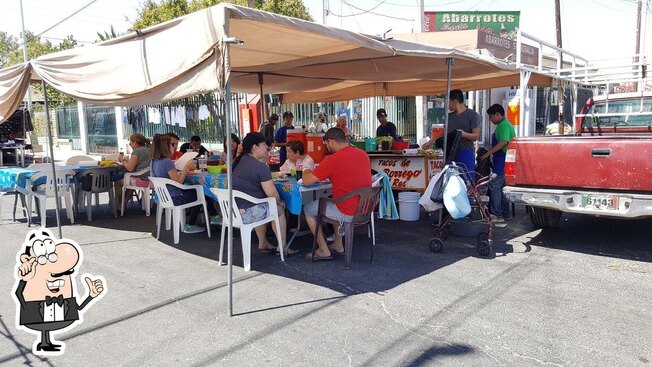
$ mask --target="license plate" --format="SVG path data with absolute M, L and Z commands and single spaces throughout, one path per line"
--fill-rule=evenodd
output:
M 619 206 L 619 199 L 617 195 L 598 195 L 582 194 L 582 207 L 596 208 L 602 210 L 617 210 Z

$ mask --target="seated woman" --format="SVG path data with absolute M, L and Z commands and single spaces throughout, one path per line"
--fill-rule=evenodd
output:
M 177 170 L 171 159 L 173 152 L 171 148 L 171 137 L 167 135 L 157 135 L 154 137 L 153 146 L 151 168 L 151 176 L 168 178 L 178 183 L 183 184 L 188 173 L 194 166 L 194 162 L 190 159 L 181 172 Z M 197 200 L 197 193 L 194 189 L 184 190 L 168 185 L 169 192 L 175 205 L 180 205 L 192 202 Z M 187 219 L 186 224 L 183 229 L 183 233 L 198 233 L 203 232 L 206 228 L 195 225 L 201 210 L 201 204 L 188 209 L 186 212 Z M 211 219 L 209 224 L 220 224 L 221 220 L 218 215 L 212 199 L 206 196 L 207 208 Z
M 149 168 L 151 160 L 150 140 L 143 135 L 138 133 L 130 135 L 130 146 L 132 149 L 132 153 L 129 159 L 127 161 L 121 153 L 118 159 L 118 164 L 128 172 L 134 172 Z M 122 197 L 122 188 L 124 185 L 124 179 L 121 179 L 115 183 L 116 197 L 116 203 L 118 207 L 121 207 L 123 198 Z M 133 195 L 133 190 L 129 190 L 125 193 L 128 201 Z M 144 174 L 137 177 L 142 180 L 147 178 L 150 174 Z M 132 182 L 127 184 L 136 185 L 137 184 L 132 176 Z
M 233 133 L 231 133 L 231 143 L 230 141 L 232 155 L 232 159 L 236 159 L 234 158 L 237 157 L 238 153 L 239 145 L 240 147 L 241 142 L 237 135 Z M 226 144 L 226 136 L 223 141 L 224 150 L 225 151 L 220 154 L 220 164 L 226 164 L 226 157 L 227 153 Z
M 310 155 L 306 155 L 304 146 L 302 142 L 298 141 L 291 141 L 287 143 L 287 159 L 285 163 L 280 167 L 280 173 L 286 175 L 292 171 L 297 172 L 301 172 L 306 169 L 313 170 L 315 169 L 315 165 L 314 161 Z
M 233 189 L 237 190 L 257 198 L 274 197 L 276 202 L 279 216 L 281 231 L 279 236 L 282 242 L 278 244 L 281 249 L 285 246 L 286 220 L 284 208 L 285 204 L 281 199 L 273 182 L 270 169 L 259 160 L 267 154 L 267 146 L 265 137 L 261 134 L 256 132 L 251 132 L 245 136 L 242 143 L 243 153 L 233 161 Z M 236 199 L 238 206 L 242 212 L 242 219 L 245 224 L 257 221 L 267 217 L 269 208 L 267 203 L 255 204 L 242 200 Z M 273 246 L 267 239 L 266 234 L 267 224 L 255 228 L 258 239 L 258 250 L 262 252 L 281 251 Z M 294 254 L 299 251 L 288 249 L 287 254 Z

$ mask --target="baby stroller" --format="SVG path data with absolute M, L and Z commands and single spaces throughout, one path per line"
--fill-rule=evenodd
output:
M 488 208 L 483 199 L 487 185 L 493 178 L 491 175 L 479 178 L 477 181 L 473 182 L 468 171 L 464 166 L 452 161 L 452 159 L 455 155 L 461 134 L 457 134 L 453 136 L 451 147 L 447 156 L 446 163 L 440 174 L 436 176 L 436 181 L 431 193 L 430 198 L 433 202 L 443 205 L 444 201 L 444 192 L 449 180 L 453 177 L 456 176 L 464 179 L 468 201 L 472 212 L 476 216 L 473 220 L 469 215 L 469 220 L 475 223 L 479 223 L 486 227 L 486 231 L 479 233 L 476 238 L 476 249 L 481 256 L 488 256 L 493 252 L 492 243 L 492 226 L 490 213 Z M 446 209 L 442 218 L 435 232 L 435 237 L 430 240 L 429 245 L 429 249 L 433 252 L 438 253 L 443 251 L 444 241 L 448 237 L 449 227 L 453 219 L 457 219 L 461 218 L 457 212 L 455 218 Z

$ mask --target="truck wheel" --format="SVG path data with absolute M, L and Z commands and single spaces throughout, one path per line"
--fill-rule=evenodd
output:
M 563 212 L 546 208 L 536 207 L 529 207 L 529 212 L 530 218 L 534 226 L 538 227 L 547 228 L 552 228 L 557 226 L 559 222 L 562 213 Z

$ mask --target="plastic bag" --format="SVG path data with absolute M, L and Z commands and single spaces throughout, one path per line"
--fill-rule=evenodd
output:
M 450 176 L 446 183 L 443 194 L 443 201 L 445 206 L 452 218 L 457 219 L 465 217 L 471 212 L 471 209 L 464 180 L 457 175 Z
M 424 193 L 419 199 L 419 203 L 426 211 L 430 212 L 438 210 L 442 208 L 441 199 L 437 200 L 436 198 L 441 196 L 443 191 L 441 188 L 443 184 L 445 177 L 444 175 L 446 171 L 445 168 L 430 179 L 429 184 Z

